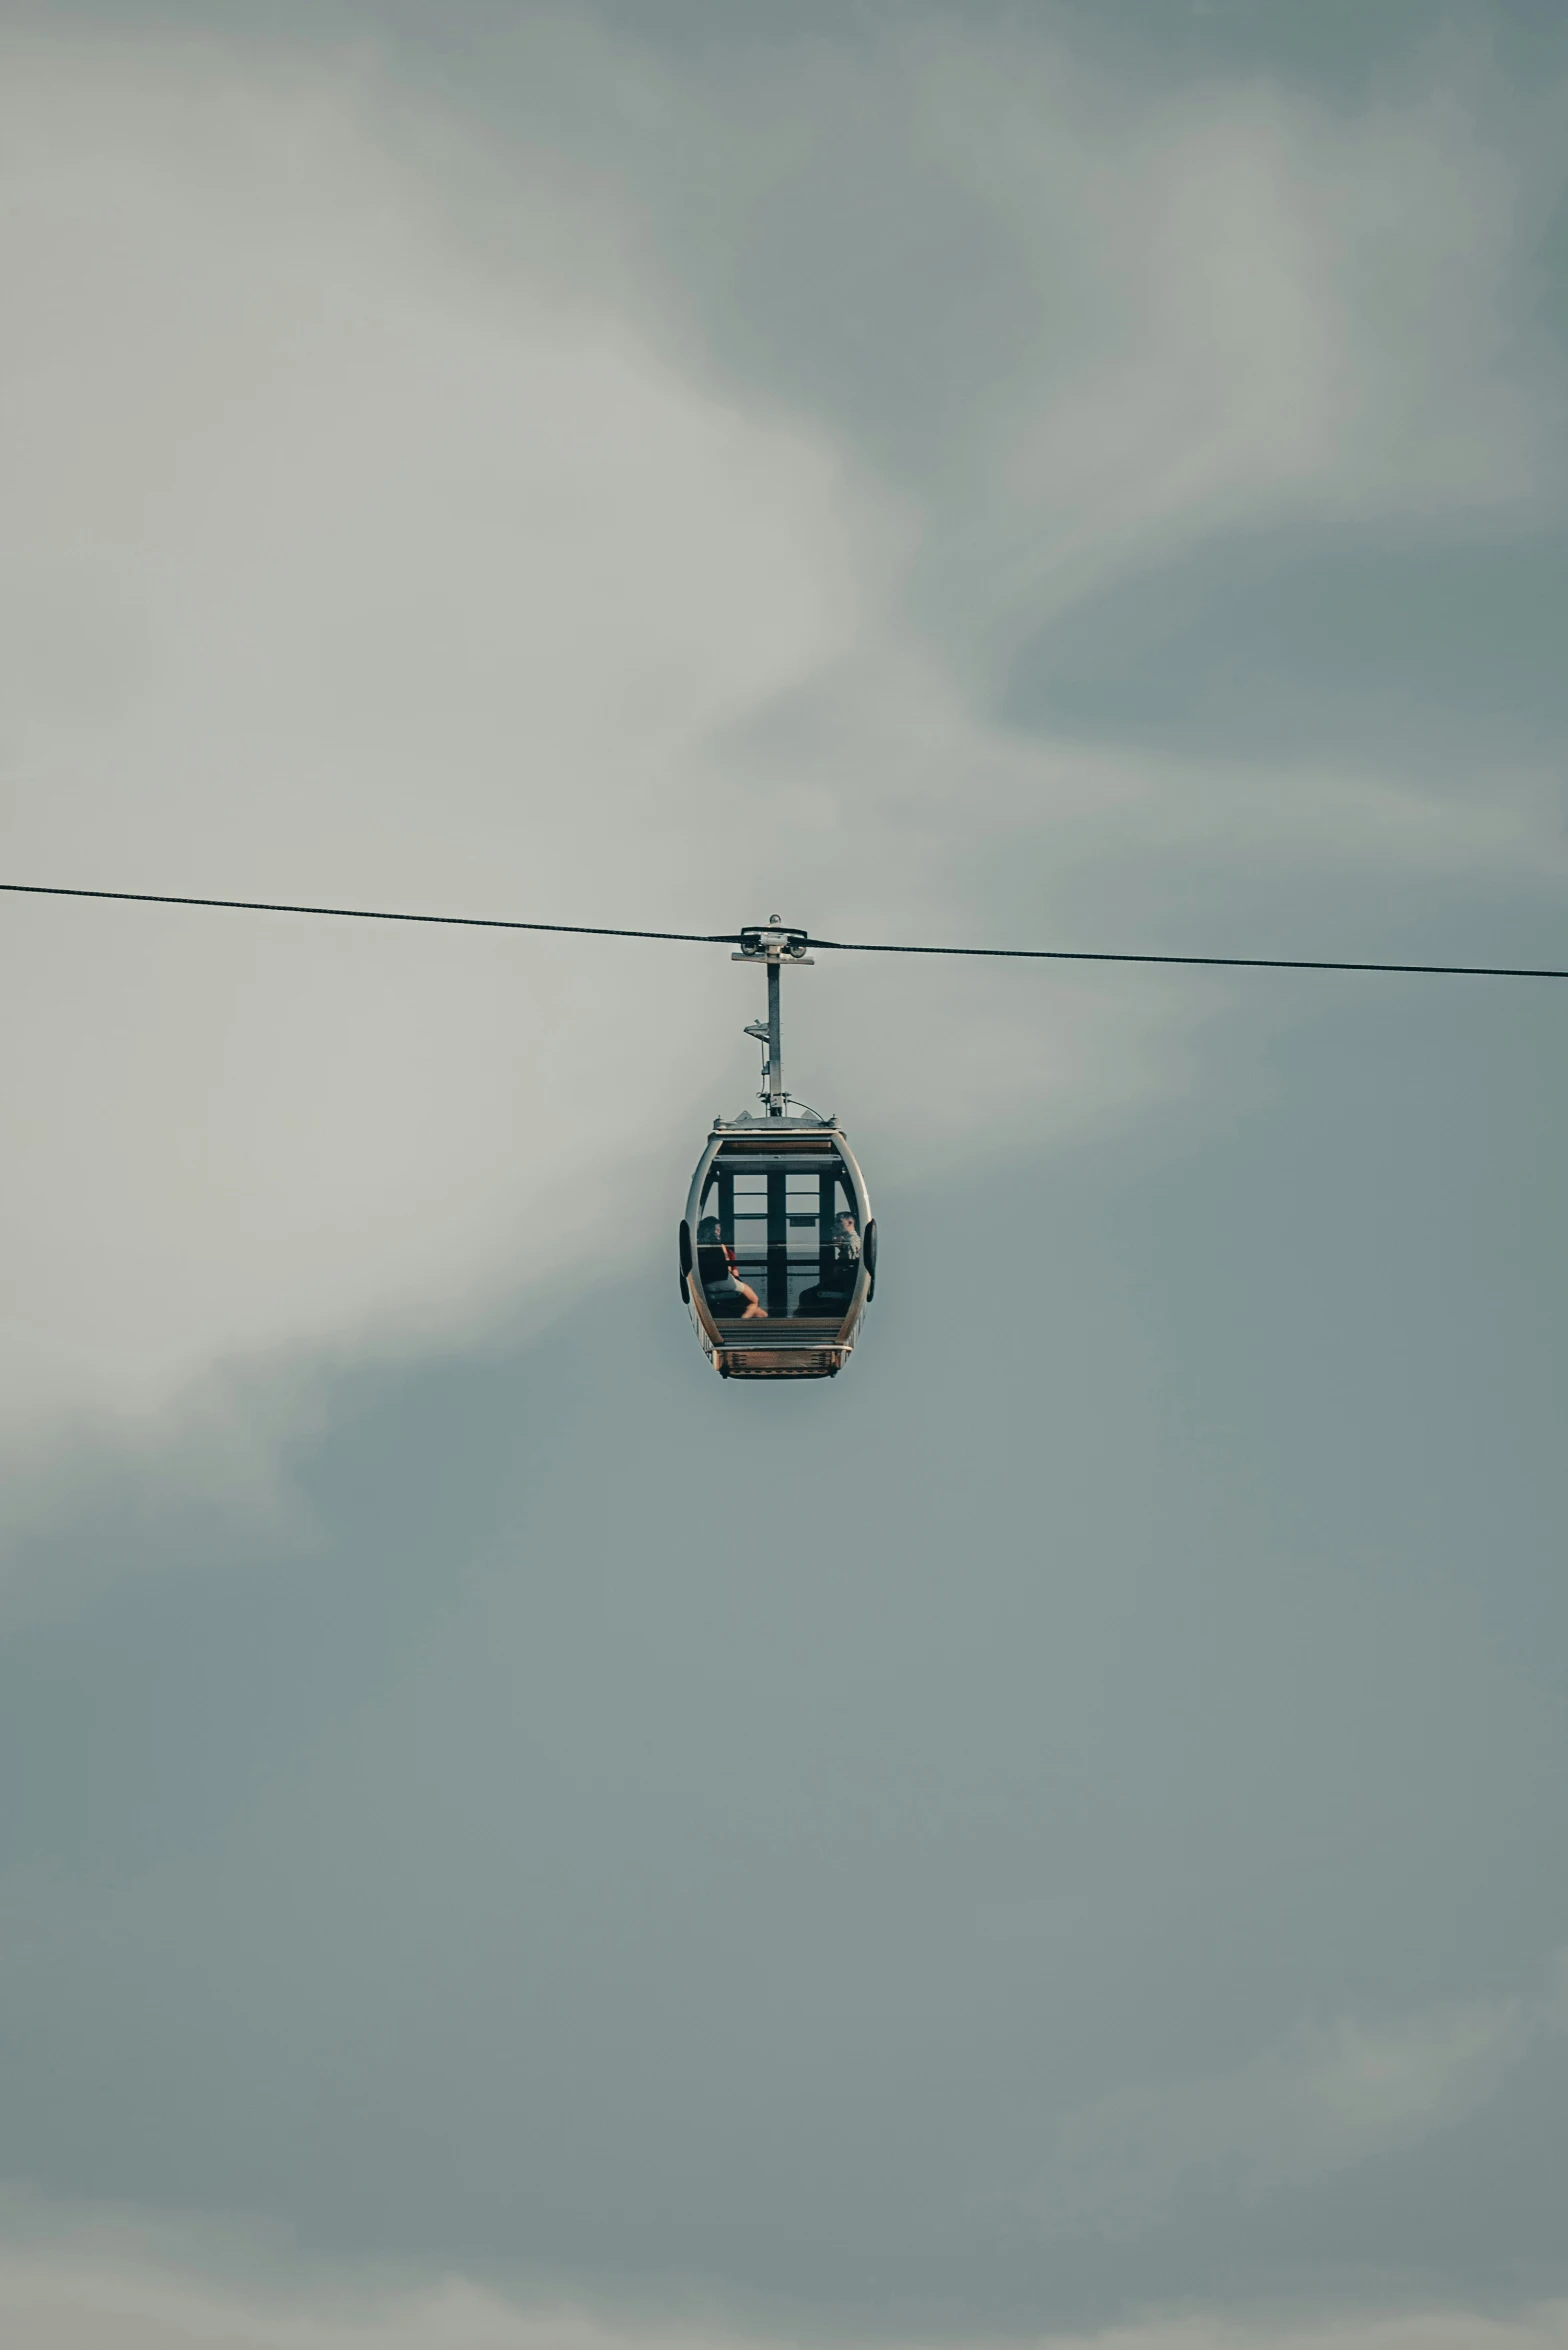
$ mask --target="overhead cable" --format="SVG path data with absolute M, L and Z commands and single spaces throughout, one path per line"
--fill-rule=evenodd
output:
M 1513 978 L 1568 980 L 1568 969 L 1527 966 L 1492 966 L 1314 958 L 1246 956 L 829 940 L 796 930 L 789 935 L 802 946 L 826 952 L 929 955 L 1083 963 Z M 738 945 L 757 934 L 758 925 L 746 933 L 693 933 L 399 910 L 328 906 L 0 881 L 0 891 L 16 894 L 457 927 L 666 942 Z
M 0 890 L 22 894 L 330 917 L 335 918 L 670 941 L 729 944 L 738 943 L 738 934 L 696 934 L 529 921 L 503 918 L 265 901 L 251 901 L 159 893 L 0 882 Z
M 1101 963 L 1166 965 L 1202 967 L 1477 976 L 1517 978 L 1568 979 L 1568 969 L 1261 957 L 1155 953 L 1149 952 L 895 944 L 833 941 L 810 937 L 810 947 L 825 951 L 961 956 Z

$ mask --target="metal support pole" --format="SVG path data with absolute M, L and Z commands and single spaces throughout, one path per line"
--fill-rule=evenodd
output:
M 782 1083 L 781 1020 L 781 978 L 779 948 L 771 943 L 768 949 L 767 975 L 768 997 L 768 1116 L 781 1118 L 785 1111 L 785 1098 Z
M 768 924 L 741 931 L 741 947 L 732 960 L 766 963 L 768 991 L 766 1026 L 758 1022 L 748 1023 L 745 1033 L 767 1046 L 766 1088 L 763 1097 L 769 1118 L 784 1118 L 789 1104 L 782 1082 L 781 1000 L 781 970 L 785 958 L 795 967 L 809 967 L 813 959 L 806 953 L 806 933 L 787 929 L 776 916 Z

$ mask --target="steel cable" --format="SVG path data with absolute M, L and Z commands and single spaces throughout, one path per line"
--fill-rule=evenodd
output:
M 899 954 L 1180 967 L 1568 980 L 1568 969 L 1531 966 L 1493 966 L 1293 957 L 1158 953 L 1150 951 L 1025 948 L 831 940 L 796 931 L 789 935 L 803 947 L 828 952 Z M 746 932 L 708 934 L 372 908 L 330 906 L 0 881 L 0 891 L 26 895 L 228 910 L 239 910 L 346 919 L 667 942 L 738 945 L 768 926 L 753 926 Z

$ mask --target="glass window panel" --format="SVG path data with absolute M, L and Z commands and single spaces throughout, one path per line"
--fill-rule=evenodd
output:
M 710 1171 L 704 1191 L 697 1238 L 698 1269 L 712 1311 L 727 1323 L 743 1316 L 752 1290 L 760 1304 L 789 1315 L 837 1321 L 848 1311 L 859 1269 L 860 1240 L 850 1187 L 842 1168 L 747 1170 L 733 1163 Z M 769 1247 L 770 1199 L 774 1218 L 772 1251 Z

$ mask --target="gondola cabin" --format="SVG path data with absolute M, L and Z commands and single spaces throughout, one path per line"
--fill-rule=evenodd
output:
M 680 1232 L 681 1287 L 709 1360 L 724 1378 L 817 1378 L 835 1376 L 848 1359 L 875 1283 L 876 1232 L 862 1175 L 840 1127 L 814 1117 L 744 1115 L 733 1121 L 716 1120 L 694 1175 Z
M 800 1112 L 783 1086 L 780 983 L 783 969 L 810 967 L 807 935 L 776 918 L 741 932 L 735 961 L 763 966 L 767 983 L 767 1018 L 744 1031 L 763 1046 L 763 1117 L 716 1118 L 694 1175 L 679 1233 L 680 1287 L 709 1360 L 725 1378 L 792 1379 L 834 1377 L 847 1361 L 875 1286 L 876 1231 L 863 1178 L 837 1120 Z

